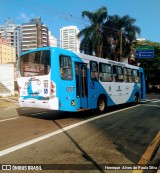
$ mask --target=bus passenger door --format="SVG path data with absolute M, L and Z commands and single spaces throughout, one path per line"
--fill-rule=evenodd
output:
M 87 65 L 83 63 L 80 63 L 76 62 L 75 65 L 76 85 L 76 104 L 78 109 L 83 109 L 88 107 L 87 101 L 88 99 L 87 100 L 88 95 L 87 90 Z

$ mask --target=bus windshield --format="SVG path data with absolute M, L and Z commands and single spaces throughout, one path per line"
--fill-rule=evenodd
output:
M 30 53 L 22 55 L 20 59 L 20 72 L 22 77 L 39 76 L 45 75 L 49 74 L 50 70 L 50 51 L 48 50 L 44 50 L 42 51 L 30 52 Z

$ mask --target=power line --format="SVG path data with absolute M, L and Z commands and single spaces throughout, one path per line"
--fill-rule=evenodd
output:
M 36 6 L 32 5 L 33 6 L 29 5 L 29 4 L 33 3 L 30 0 L 27 1 L 27 2 L 22 1 L 10 0 L 5 0 L 5 2 L 7 1 L 14 4 L 15 5 L 22 5 L 24 7 L 35 10 L 39 12 L 44 12 L 42 13 L 49 14 L 51 16 L 58 16 L 66 20 L 68 20 L 75 21 L 75 22 L 80 24 L 81 25 L 85 26 L 90 25 L 88 22 L 88 21 L 83 20 L 78 17 L 78 18 L 71 14 L 65 13 L 61 13 L 57 11 L 58 10 L 52 8 L 48 8 L 48 7 L 41 3 L 41 5 L 40 7 L 40 3 L 36 4 Z M 109 33 L 113 34 L 113 33 L 117 35 L 116 37 L 118 37 L 118 35 L 120 32 L 121 31 L 117 28 L 108 26 L 103 26 L 102 29 L 103 31 L 104 29 L 105 33 Z M 29 1 L 32 3 L 28 3 L 28 1 Z M 60 39 L 59 41 L 61 41 Z
M 73 17 L 73 15 L 69 15 L 68 13 L 61 13 L 56 10 L 52 8 L 48 8 L 48 7 L 41 3 L 41 5 L 40 7 L 40 3 L 36 4 L 36 8 L 35 9 L 34 5 L 27 5 L 33 3 L 30 0 L 27 1 L 27 3 L 23 1 L 18 1 L 18 2 L 15 0 L 5 0 L 5 2 L 7 1 L 14 4 L 15 5 L 23 5 L 21 6 L 25 7 L 35 10 L 39 12 L 39 11 L 50 15 L 53 16 L 53 15 L 58 16 L 66 20 L 70 20 L 74 21 L 80 25 L 85 26 L 91 25 L 87 22 L 88 21 L 83 20 L 78 17 L 77 19 L 77 17 Z M 106 33 L 119 33 L 119 30 L 118 29 L 114 27 L 113 29 L 113 27 L 103 26 L 102 28 L 105 32 Z M 29 4 L 28 1 L 29 1 L 31 2 Z
M 51 11 L 54 10 L 43 5 L 43 8 L 39 6 L 36 5 L 36 7 L 29 5 L 23 1 L 22 3 L 22 1 L 18 1 L 18 2 L 14 0 L 5 0 L 5 2 L 7 1 L 13 3 L 15 5 L 22 5 L 23 7 L 27 7 L 27 8 L 35 10 L 39 12 L 42 12 L 48 14 L 52 16 L 54 15 L 62 18 L 66 20 L 72 20 L 77 22 L 75 23 L 80 23 L 78 24 L 85 26 L 90 24 L 85 21 L 83 21 L 77 18 L 73 17 L 73 15 L 63 14 L 64 13 L 55 12 Z M 55 9 L 54 11 L 56 11 Z

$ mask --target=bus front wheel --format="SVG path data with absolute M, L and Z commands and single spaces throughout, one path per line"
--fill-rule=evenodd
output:
M 104 113 L 106 110 L 107 106 L 106 99 L 103 97 L 99 97 L 97 103 L 97 112 L 100 114 Z

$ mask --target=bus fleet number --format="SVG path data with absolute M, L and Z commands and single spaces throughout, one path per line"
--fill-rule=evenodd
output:
M 74 92 L 75 87 L 73 86 L 69 86 L 71 87 L 66 87 L 66 91 L 69 92 Z

